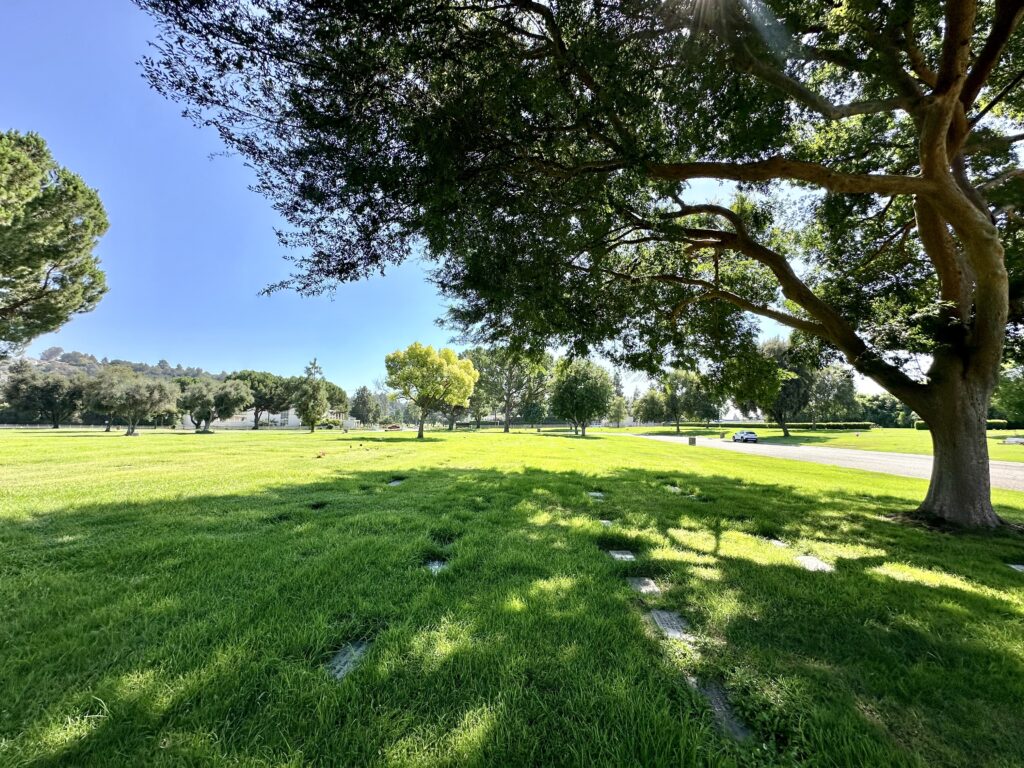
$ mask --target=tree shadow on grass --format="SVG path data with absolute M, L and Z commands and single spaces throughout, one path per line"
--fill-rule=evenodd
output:
M 353 765 L 416 762 L 509 765 L 718 765 L 786 762 L 853 764 L 961 764 L 991 755 L 1024 760 L 1014 726 L 1019 725 L 1024 667 L 1011 638 L 1021 623 L 1020 578 L 1002 560 L 1024 557 L 1019 536 L 951 536 L 892 522 L 885 515 L 907 508 L 906 499 L 831 491 L 826 494 L 714 476 L 629 470 L 595 476 L 575 472 L 433 469 L 407 472 L 402 487 L 387 488 L 388 472 L 339 473 L 334 479 L 262 489 L 251 495 L 205 495 L 143 503 L 93 504 L 0 525 L 4 603 L 9 607 L 0 656 L 0 686 L 17 705 L 0 710 L 0 754 L 29 765 L 295 761 Z M 735 745 L 715 730 L 704 703 L 684 682 L 688 672 L 726 681 L 734 703 L 757 734 L 756 743 Z M 641 618 L 650 606 L 680 611 L 701 639 L 696 654 L 657 641 Z M 325 673 L 324 664 L 345 642 L 373 640 L 365 661 L 340 683 Z M 651 575 L 664 586 L 661 596 L 640 599 L 621 577 Z M 837 563 L 835 573 L 808 573 L 792 557 L 805 551 Z M 636 562 L 615 563 L 603 549 L 632 549 Z M 449 564 L 435 577 L 422 564 L 436 556 Z M 787 550 L 771 546 L 767 534 L 790 542 Z M 606 493 L 601 503 L 586 495 L 597 485 Z

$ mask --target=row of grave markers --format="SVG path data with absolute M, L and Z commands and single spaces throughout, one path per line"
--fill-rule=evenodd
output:
M 729 704 L 726 691 L 718 684 L 712 681 L 703 682 L 687 674 L 687 683 L 704 696 L 710 706 L 721 729 L 736 740 L 742 741 L 750 738 L 753 734 L 737 717 Z M 691 633 L 689 625 L 681 615 L 675 612 L 658 609 L 650 609 L 649 617 L 665 638 L 683 643 L 692 650 L 696 649 L 697 637 Z M 653 579 L 646 577 L 625 577 L 629 586 L 641 595 L 661 595 L 661 590 Z M 798 555 L 793 560 L 799 565 L 810 572 L 834 572 L 834 566 L 812 555 Z M 609 557 L 617 561 L 636 561 L 636 556 L 630 550 L 608 550 Z M 778 548 L 789 548 L 789 543 L 777 538 L 769 538 L 768 543 Z M 677 485 L 666 485 L 665 490 L 680 495 L 683 491 Z M 603 500 L 604 494 L 599 491 L 592 491 L 587 494 L 596 500 Z M 1016 571 L 1024 573 L 1024 564 L 1007 564 Z M 601 519 L 600 523 L 606 527 L 612 527 L 613 521 L 609 519 Z
M 703 682 L 687 674 L 687 683 L 707 700 L 721 729 L 737 740 L 746 740 L 752 735 L 750 730 L 737 718 L 729 704 L 726 692 L 720 685 L 712 681 Z M 697 637 L 690 632 L 690 626 L 683 617 L 675 612 L 658 609 L 651 609 L 648 616 L 666 639 L 682 642 L 691 649 L 695 649 Z M 364 638 L 347 643 L 331 658 L 327 665 L 328 672 L 336 679 L 341 680 L 349 674 L 369 650 L 373 640 Z M 661 590 L 653 579 L 646 577 L 626 577 L 630 587 L 643 596 L 660 595 Z M 833 566 L 812 555 L 800 555 L 794 561 L 807 570 L 817 572 L 833 572 Z M 630 550 L 609 550 L 608 554 L 617 561 L 636 561 L 635 555 Z M 435 576 L 449 564 L 445 560 L 432 559 L 425 564 L 430 573 Z M 789 548 L 789 543 L 772 537 L 768 542 L 777 548 Z M 387 481 L 388 486 L 398 486 L 404 481 L 405 477 L 394 477 Z M 591 490 L 588 495 L 596 500 L 604 500 L 604 492 Z M 1009 567 L 1018 572 L 1024 573 L 1024 564 L 1008 563 Z M 674 485 L 665 485 L 666 489 L 673 493 L 681 493 L 681 489 Z M 606 527 L 612 527 L 613 521 L 609 519 L 601 519 L 600 523 Z
M 725 733 L 738 741 L 745 741 L 751 737 L 752 733 L 739 719 L 730 706 L 726 692 L 719 684 L 713 681 L 702 681 L 688 674 L 686 680 L 689 686 L 703 696 L 707 701 L 719 726 Z M 650 609 L 648 616 L 664 637 L 670 640 L 681 642 L 692 650 L 696 650 L 697 638 L 690 630 L 688 622 L 677 612 L 659 609 Z M 651 577 L 625 577 L 628 585 L 642 596 L 661 595 L 661 589 Z M 616 561 L 636 561 L 635 555 L 630 550 L 609 550 L 608 554 Z M 599 521 L 608 528 L 612 525 L 612 520 L 603 519 Z

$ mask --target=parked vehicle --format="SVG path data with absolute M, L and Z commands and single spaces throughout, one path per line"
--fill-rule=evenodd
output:
M 385 427 L 385 431 L 399 431 L 403 428 L 398 424 L 392 424 Z
M 739 431 L 733 434 L 732 439 L 733 442 L 758 443 L 758 437 L 756 433 L 752 431 Z

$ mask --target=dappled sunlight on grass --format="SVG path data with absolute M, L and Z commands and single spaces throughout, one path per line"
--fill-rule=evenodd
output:
M 940 570 L 919 568 L 904 563 L 894 562 L 885 562 L 870 569 L 869 572 L 901 581 L 911 582 L 930 587 L 956 589 L 990 598 L 1012 602 L 1004 592 L 975 584 L 964 578 Z
M 924 494 L 921 482 L 599 434 L 585 441 L 532 435 L 439 435 L 423 445 L 402 436 L 255 434 L 182 435 L 149 433 L 131 442 L 94 435 L 0 435 L 0 455 L 11 469 L 0 516 L 0 599 L 8 608 L 0 664 L 0 686 L 19 707 L 0 708 L 0 763 L 100 765 L 114 753 L 123 764 L 143 764 L 159 753 L 170 763 L 299 764 L 424 764 L 747 765 L 751 764 L 946 765 L 1024 762 L 1019 739 L 1024 683 L 1024 578 L 1005 564 L 1024 561 L 1024 542 L 1012 534 L 951 536 L 893 521 Z M 751 745 L 734 744 L 717 730 L 706 703 L 686 682 L 689 676 L 720 682 L 756 737 Z M 651 607 L 680 613 L 691 625 L 695 650 L 662 640 L 643 617 Z M 324 666 L 340 647 L 364 638 L 373 642 L 362 662 L 340 682 Z M 807 552 L 836 565 L 834 573 L 809 573 L 793 561 Z M 625 583 L 626 575 L 654 578 L 662 593 L 641 596 Z M 1000 513 L 1024 520 L 1024 498 L 1001 492 Z M 631 549 L 635 562 L 613 561 L 607 549 Z M 446 564 L 436 575 L 425 566 L 436 559 Z
M 451 617 L 444 617 L 437 628 L 418 633 L 414 636 L 409 645 L 409 653 L 416 657 L 423 670 L 428 672 L 435 671 L 454 655 L 468 650 L 472 647 L 473 641 L 471 628 L 466 624 L 455 620 Z

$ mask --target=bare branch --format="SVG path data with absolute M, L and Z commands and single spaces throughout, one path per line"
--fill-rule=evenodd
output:
M 778 88 L 784 93 L 830 120 L 837 120 L 856 115 L 874 114 L 899 110 L 910 111 L 917 99 L 902 97 L 866 100 L 840 105 L 836 105 L 804 84 L 765 62 L 763 58 L 755 56 L 744 45 L 742 57 L 747 71 Z
M 961 92 L 960 99 L 966 111 L 971 107 L 996 66 L 1007 43 L 1024 16 L 1024 0 L 996 0 L 995 12 L 992 27 L 967 76 Z M 947 6 L 958 6 L 961 2 L 949 2 Z M 962 2 L 965 6 L 973 3 Z
M 765 160 L 746 163 L 708 162 L 678 163 L 648 163 L 647 170 L 651 178 L 680 181 L 702 178 L 755 182 L 783 179 L 808 183 L 838 193 L 863 193 L 889 195 L 900 194 L 920 194 L 936 191 L 938 187 L 935 182 L 918 176 L 905 176 L 881 174 L 850 174 L 837 172 L 817 163 L 795 160 L 779 156 L 774 156 Z
M 986 114 L 1012 91 L 1012 89 L 1024 79 L 1024 70 L 1023 70 L 1001 89 L 978 113 L 978 114 L 969 121 L 970 126 L 976 125 Z

